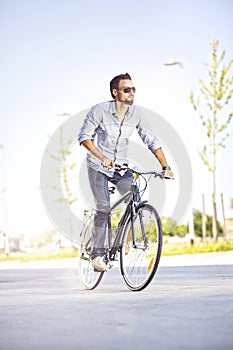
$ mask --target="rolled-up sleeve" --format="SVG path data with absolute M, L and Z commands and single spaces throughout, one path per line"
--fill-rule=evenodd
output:
M 94 140 L 95 135 L 97 127 L 99 126 L 98 113 L 96 113 L 96 109 L 94 106 L 87 114 L 87 116 L 85 117 L 83 125 L 78 136 L 78 142 L 81 143 L 85 140 L 89 139 Z
M 149 126 L 146 126 L 145 120 L 142 120 L 146 117 L 142 115 L 141 114 L 137 127 L 137 131 L 142 140 L 145 145 L 147 145 L 148 149 L 153 153 L 155 152 L 155 150 L 162 147 L 162 145 L 159 139 L 149 130 Z

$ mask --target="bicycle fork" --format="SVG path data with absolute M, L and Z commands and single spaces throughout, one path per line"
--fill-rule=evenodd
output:
M 135 241 L 135 236 L 134 223 L 134 219 L 136 216 L 136 212 L 135 205 L 134 201 L 131 205 L 131 216 L 130 214 L 131 227 L 132 243 L 132 247 L 135 248 L 137 248 Z

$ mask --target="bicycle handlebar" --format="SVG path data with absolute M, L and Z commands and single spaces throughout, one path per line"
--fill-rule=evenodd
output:
M 164 173 L 164 171 L 160 172 L 156 171 L 152 171 L 142 172 L 134 168 L 131 168 L 125 165 L 121 166 L 122 165 L 115 165 L 114 168 L 117 171 L 121 171 L 130 170 L 138 175 L 154 175 L 154 177 L 160 177 L 162 179 L 174 179 L 174 177 L 165 176 Z

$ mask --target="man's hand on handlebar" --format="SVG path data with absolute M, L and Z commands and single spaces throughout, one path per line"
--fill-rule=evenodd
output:
M 109 170 L 113 168 L 114 167 L 114 163 L 112 159 L 107 158 L 103 158 L 101 162 L 101 165 Z
M 174 175 L 172 171 L 173 170 L 165 170 L 164 172 L 163 170 L 164 176 L 164 178 L 172 178 Z

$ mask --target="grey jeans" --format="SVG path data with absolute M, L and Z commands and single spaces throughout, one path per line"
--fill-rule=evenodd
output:
M 90 185 L 94 197 L 96 208 L 96 212 L 94 218 L 94 223 L 92 233 L 92 259 L 98 256 L 102 256 L 104 252 L 104 246 L 108 224 L 110 219 L 110 196 L 108 188 L 108 183 L 110 182 L 115 185 L 120 194 L 123 195 L 131 189 L 131 186 L 133 175 L 131 171 L 127 170 L 125 174 L 122 176 L 117 172 L 115 172 L 112 178 L 107 177 L 106 175 L 91 168 L 88 168 L 88 173 Z

